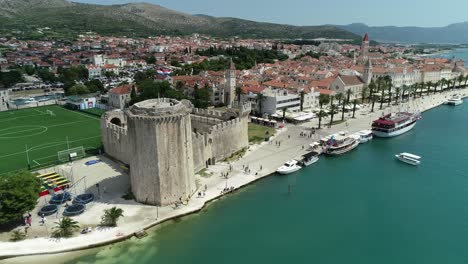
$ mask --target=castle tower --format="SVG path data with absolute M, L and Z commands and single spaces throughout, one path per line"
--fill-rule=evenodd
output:
M 363 39 L 361 47 L 361 58 L 364 62 L 368 61 L 369 55 L 369 37 L 367 31 Z
M 185 200 L 195 192 L 195 184 L 192 143 L 192 132 L 190 115 L 192 107 L 189 101 L 179 101 L 172 99 L 163 98 L 144 101 L 136 104 L 126 111 L 128 136 L 131 140 L 126 151 L 132 153 L 130 159 L 130 172 L 132 191 L 137 201 L 148 204 L 163 206 L 175 203 L 181 199 Z
M 373 67 L 370 59 L 368 59 L 364 67 L 364 72 L 362 78 L 362 79 L 365 84 L 365 85 L 369 85 L 373 77 Z
M 230 66 L 230 67 L 226 72 L 226 77 L 225 75 L 226 80 L 226 84 L 225 89 L 225 94 L 227 93 L 226 101 L 225 104 L 230 108 L 232 107 L 235 99 L 236 81 L 236 69 L 231 57 Z

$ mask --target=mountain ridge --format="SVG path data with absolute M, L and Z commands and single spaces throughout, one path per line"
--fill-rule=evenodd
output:
M 216 37 L 232 37 L 237 36 L 245 38 L 276 38 L 293 39 L 298 38 L 311 39 L 321 37 L 358 40 L 359 36 L 337 27 L 329 25 L 317 26 L 296 26 L 253 21 L 236 18 L 214 17 L 203 15 L 192 15 L 166 8 L 161 6 L 143 2 L 114 5 L 100 5 L 79 3 L 62 0 L 0 0 L 0 21 L 5 29 L 28 30 L 32 31 L 36 28 L 43 27 L 48 27 L 65 31 L 86 31 L 90 30 L 105 35 L 130 35 L 139 36 L 162 35 L 186 35 L 194 33 L 206 34 Z
M 368 32 L 370 35 L 371 39 L 381 42 L 419 43 L 451 44 L 464 44 L 468 43 L 468 22 L 458 22 L 460 23 L 455 23 L 442 27 L 427 27 L 407 26 L 403 27 L 397 26 L 369 26 L 363 23 L 354 23 L 347 25 L 340 25 L 336 26 L 359 35 Z

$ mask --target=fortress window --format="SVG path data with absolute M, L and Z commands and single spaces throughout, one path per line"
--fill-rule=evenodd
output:
M 120 119 L 115 117 L 111 119 L 110 122 L 115 125 L 120 126 L 122 126 L 122 123 Z

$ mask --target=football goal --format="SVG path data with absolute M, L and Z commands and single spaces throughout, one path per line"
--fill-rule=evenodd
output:
M 46 110 L 46 113 L 51 116 L 56 116 L 54 112 L 50 110 Z
M 83 147 L 79 147 L 66 150 L 60 151 L 58 153 L 58 160 L 62 162 L 66 162 L 71 161 L 78 159 L 84 158 L 85 156 L 85 151 Z

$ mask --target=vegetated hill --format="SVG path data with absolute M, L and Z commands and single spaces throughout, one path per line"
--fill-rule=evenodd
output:
M 345 30 L 332 26 L 312 26 L 304 27 L 257 22 L 233 18 L 218 18 L 201 15 L 191 15 L 175 11 L 156 5 L 144 3 L 135 3 L 120 5 L 97 5 L 68 2 L 64 0 L 0 0 L 0 20 L 3 31 L 12 30 L 33 31 L 39 27 L 49 27 L 56 31 L 71 32 L 93 31 L 104 34 L 135 36 L 147 36 L 159 34 L 180 35 L 198 33 L 221 37 L 229 37 L 233 36 L 259 38 L 301 38 L 308 39 L 322 37 L 344 39 L 355 39 L 359 37 Z
M 468 22 L 452 24 L 445 27 L 433 27 L 429 28 L 417 27 L 398 27 L 394 26 L 374 27 L 370 27 L 364 24 L 358 23 L 342 26 L 337 26 L 353 33 L 362 35 L 366 32 L 369 32 L 370 38 L 380 42 L 420 43 L 428 43 L 451 44 L 464 44 L 468 43 Z

